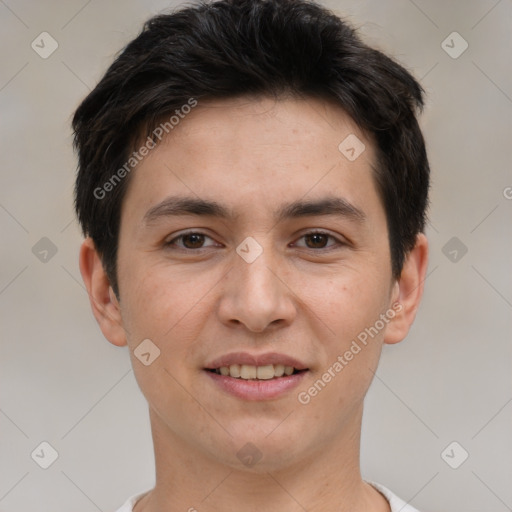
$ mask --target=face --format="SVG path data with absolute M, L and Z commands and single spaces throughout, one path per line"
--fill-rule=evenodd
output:
M 267 471 L 306 457 L 359 428 L 363 399 L 375 371 L 383 342 L 398 316 L 398 285 L 393 281 L 385 212 L 375 186 L 372 168 L 376 163 L 372 143 L 339 107 L 319 100 L 243 98 L 201 103 L 133 171 L 122 209 L 118 254 L 119 310 L 136 377 L 160 431 L 207 458 L 240 468 L 239 449 L 264 455 L 259 468 Z M 149 352 L 160 356 L 146 366 L 135 355 L 142 340 L 151 340 Z M 267 378 L 282 372 L 278 364 L 295 367 L 293 375 Z M 262 376 L 257 380 L 237 378 L 237 370 L 250 377 Z M 352 145 L 338 147 L 348 135 Z M 353 159 L 364 143 L 365 151 Z

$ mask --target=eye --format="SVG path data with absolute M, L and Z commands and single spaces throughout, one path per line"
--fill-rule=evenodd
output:
M 165 243 L 166 246 L 173 246 L 177 247 L 181 249 L 188 250 L 201 249 L 205 247 L 210 247 L 204 245 L 206 239 L 212 240 L 210 237 L 203 233 L 199 232 L 188 232 L 180 235 L 170 240 Z
M 330 248 L 337 245 L 343 245 L 343 243 L 333 236 L 327 233 L 320 231 L 313 231 L 302 235 L 301 239 L 304 239 L 306 242 L 305 247 L 308 249 L 323 249 Z M 335 242 L 328 245 L 330 240 Z
M 173 247 L 187 251 L 191 251 L 198 250 L 217 245 L 211 237 L 201 232 L 191 231 L 192 232 L 183 233 L 164 243 L 166 247 Z M 301 236 L 299 240 L 304 240 L 306 245 L 294 244 L 295 246 L 313 250 L 328 249 L 345 244 L 331 234 L 321 231 L 312 231 Z M 212 243 L 205 245 L 206 240 L 210 240 Z

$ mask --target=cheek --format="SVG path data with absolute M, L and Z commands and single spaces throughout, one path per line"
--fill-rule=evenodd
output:
M 135 351 L 143 339 L 149 339 L 154 343 L 160 352 L 158 357 L 152 365 L 161 370 L 165 377 L 169 378 L 167 371 L 178 379 L 182 383 L 187 385 L 198 369 L 196 362 L 201 359 L 204 341 L 202 334 L 205 328 L 205 324 L 211 316 L 212 303 L 208 300 L 208 293 L 219 280 L 203 275 L 199 280 L 160 263 L 155 265 L 135 265 L 131 268 L 124 268 L 126 282 L 122 304 L 123 322 L 127 331 L 128 344 L 131 350 L 132 362 L 137 379 L 142 389 L 160 386 L 161 374 L 155 375 L 137 361 Z M 169 382 L 163 387 L 168 388 Z M 148 380 L 150 374 L 154 375 Z
M 135 262 L 120 268 L 120 277 L 123 281 L 122 307 L 125 324 L 130 331 L 129 336 L 134 341 L 141 336 L 153 338 L 162 342 L 172 337 L 172 330 L 182 329 L 187 322 L 187 317 L 193 317 L 200 303 L 202 288 L 179 273 L 161 264 L 150 265 Z
M 342 350 L 344 346 L 366 329 L 373 325 L 387 306 L 390 289 L 386 282 L 387 273 L 372 272 L 368 269 L 364 272 L 354 269 L 343 269 L 335 276 L 328 279 L 311 279 L 304 295 L 304 299 L 307 305 L 325 325 L 328 338 L 334 349 Z
M 146 267 L 134 265 L 133 270 L 127 267 L 123 268 L 125 283 L 124 294 L 121 298 L 121 308 L 128 341 L 134 374 L 142 392 L 153 408 L 163 410 L 180 408 L 182 401 L 184 410 L 192 406 L 182 387 L 188 388 L 196 370 L 192 362 L 197 360 L 199 334 L 202 327 L 200 318 L 205 317 L 207 304 L 199 299 L 206 293 L 201 287 L 190 285 L 177 275 L 170 276 L 162 267 Z M 145 365 L 143 359 L 139 359 L 143 340 L 149 340 L 155 345 L 149 345 L 149 351 L 159 355 L 148 365 Z
M 323 348 L 322 364 L 317 371 L 315 389 L 311 389 L 312 394 L 323 395 L 318 402 L 324 401 L 346 407 L 359 404 L 370 384 L 380 356 L 385 327 L 379 316 L 386 311 L 388 297 L 390 290 L 386 280 L 387 276 L 385 272 L 368 272 L 364 274 L 354 271 L 339 273 L 338 277 L 328 280 L 328 294 L 323 286 L 309 286 L 307 295 L 308 305 L 326 328 L 324 338 L 319 340 Z

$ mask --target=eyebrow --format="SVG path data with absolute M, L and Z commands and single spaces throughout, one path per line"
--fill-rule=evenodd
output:
M 217 202 L 193 197 L 171 196 L 148 210 L 143 219 L 144 224 L 150 224 L 162 218 L 175 216 L 192 215 L 204 217 L 215 217 L 227 220 L 235 220 L 238 216 L 232 209 Z M 311 216 L 323 216 L 332 215 L 349 219 L 361 223 L 366 219 L 365 213 L 344 198 L 332 196 L 314 200 L 298 200 L 284 205 L 274 212 L 274 217 L 277 223 L 289 219 Z

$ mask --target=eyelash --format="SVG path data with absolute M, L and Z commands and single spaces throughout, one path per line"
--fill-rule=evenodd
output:
M 310 251 L 317 252 L 321 251 L 326 252 L 345 245 L 347 244 L 343 242 L 329 233 L 324 231 L 319 230 L 315 230 L 303 234 L 299 239 L 302 239 L 308 236 L 317 235 L 324 235 L 336 242 L 336 244 L 329 246 L 318 248 L 313 248 L 305 247 L 304 249 Z M 200 253 L 207 249 L 202 247 L 197 249 L 194 249 L 179 247 L 175 245 L 176 241 L 182 239 L 187 236 L 192 235 L 201 235 L 207 238 L 211 238 L 205 233 L 198 231 L 190 231 L 181 234 L 169 241 L 164 244 L 166 248 L 173 248 L 173 246 L 179 250 L 185 252 L 189 252 Z

